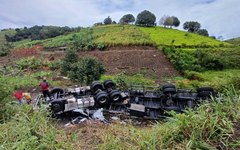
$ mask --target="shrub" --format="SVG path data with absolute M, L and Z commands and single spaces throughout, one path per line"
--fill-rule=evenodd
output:
M 104 50 L 105 46 L 105 44 L 104 43 L 100 43 L 97 45 L 97 49 L 102 50 Z
M 185 71 L 184 74 L 185 77 L 190 80 L 194 80 L 203 81 L 204 80 L 202 75 L 200 73 L 193 71 Z
M 66 75 L 68 75 L 68 73 L 71 69 L 72 65 L 78 61 L 78 56 L 75 50 L 68 50 L 65 57 L 62 62 L 61 65 L 61 74 Z
M 93 81 L 95 80 L 99 80 L 101 76 L 105 71 L 104 67 L 101 62 L 97 59 L 93 57 L 86 57 L 81 59 L 78 62 L 73 64 L 69 73 L 69 75 L 70 79 L 81 82 L 82 83 L 89 84 Z
M 186 70 L 188 70 L 201 71 L 202 69 L 200 65 L 199 65 L 197 60 L 192 53 L 185 51 L 181 49 L 176 49 L 172 47 L 170 48 L 164 48 L 164 52 L 168 57 L 175 67 L 178 70 L 182 72 Z
M 42 59 L 38 59 L 33 56 L 34 57 L 31 57 L 23 58 L 17 61 L 16 62 L 17 67 L 22 70 L 25 69 L 29 69 L 33 70 L 38 69 L 43 66 L 43 64 Z
M 48 64 L 48 66 L 50 69 L 51 70 L 56 70 L 60 69 L 61 65 L 61 61 L 59 60 L 55 61 L 53 61 Z
M 205 51 L 203 50 L 196 50 L 194 54 L 195 56 L 198 60 L 199 65 L 204 68 L 208 70 L 222 70 L 224 67 L 224 63 L 222 58 L 221 60 L 221 57 L 217 55 L 212 52 L 213 53 L 209 53 L 206 49 Z

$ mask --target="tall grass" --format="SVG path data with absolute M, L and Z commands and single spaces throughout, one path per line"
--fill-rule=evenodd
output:
M 143 127 L 123 126 L 116 125 L 112 126 L 104 133 L 102 139 L 104 143 L 100 145 L 100 149 L 124 149 L 128 146 L 128 149 L 227 149 L 231 148 L 232 142 L 237 143 L 236 140 L 231 138 L 234 132 L 234 128 L 233 126 L 236 121 L 240 119 L 239 111 L 240 109 L 240 97 L 231 95 L 232 96 L 222 97 L 219 99 L 214 99 L 210 102 L 204 102 L 195 110 L 189 109 L 183 114 L 177 114 L 172 112 L 172 117 L 166 122 L 157 124 L 150 128 Z M 235 144 L 235 146 L 240 146 L 240 145 Z
M 27 105 L 23 105 L 25 106 L 20 107 L 18 111 L 18 113 L 13 116 L 12 116 L 11 120 L 5 123 L 1 124 L 0 125 L 0 129 L 1 133 L 0 137 L 1 149 L 16 149 L 20 150 L 31 149 L 64 149 L 71 148 L 70 145 L 71 145 L 70 141 L 66 142 L 64 140 L 64 133 L 54 127 L 52 121 L 48 118 L 48 114 L 46 110 L 40 110 L 36 112 L 31 111 L 32 108 Z M 58 139 L 61 138 L 61 140 Z

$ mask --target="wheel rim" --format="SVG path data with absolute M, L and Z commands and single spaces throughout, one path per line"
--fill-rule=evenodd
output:
M 106 103 L 107 99 L 108 98 L 103 97 L 105 98 L 102 98 L 98 101 L 102 104 Z
M 117 101 L 121 98 L 119 96 L 115 96 L 112 98 L 113 101 Z

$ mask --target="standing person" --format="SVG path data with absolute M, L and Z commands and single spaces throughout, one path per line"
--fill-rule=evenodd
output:
M 41 82 L 39 86 L 41 86 L 42 92 L 45 99 L 47 100 L 47 96 L 51 101 L 51 96 L 50 95 L 48 82 L 46 81 L 46 77 L 44 77 L 42 82 Z
M 14 95 L 14 96 L 18 101 L 20 106 L 21 105 L 23 104 L 23 95 L 22 91 L 18 90 L 16 90 L 13 95 Z

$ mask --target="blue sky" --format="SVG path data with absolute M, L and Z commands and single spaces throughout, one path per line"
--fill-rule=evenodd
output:
M 186 21 L 197 21 L 201 23 L 202 27 L 207 29 L 211 35 L 217 36 L 222 36 L 226 39 L 240 36 L 240 32 L 239 28 L 240 24 L 240 20 L 238 16 L 240 13 L 240 0 L 0 0 L 0 29 L 7 28 L 17 28 L 26 26 L 29 27 L 35 25 L 47 25 L 68 26 L 72 27 L 81 26 L 90 26 L 97 22 L 102 22 L 108 15 L 114 20 L 118 22 L 121 17 L 125 14 L 130 13 L 136 17 L 138 13 L 144 10 L 148 10 L 154 13 L 157 18 L 157 23 L 161 17 L 165 15 L 176 16 L 180 19 L 181 23 L 179 29 L 182 29 L 182 24 Z

